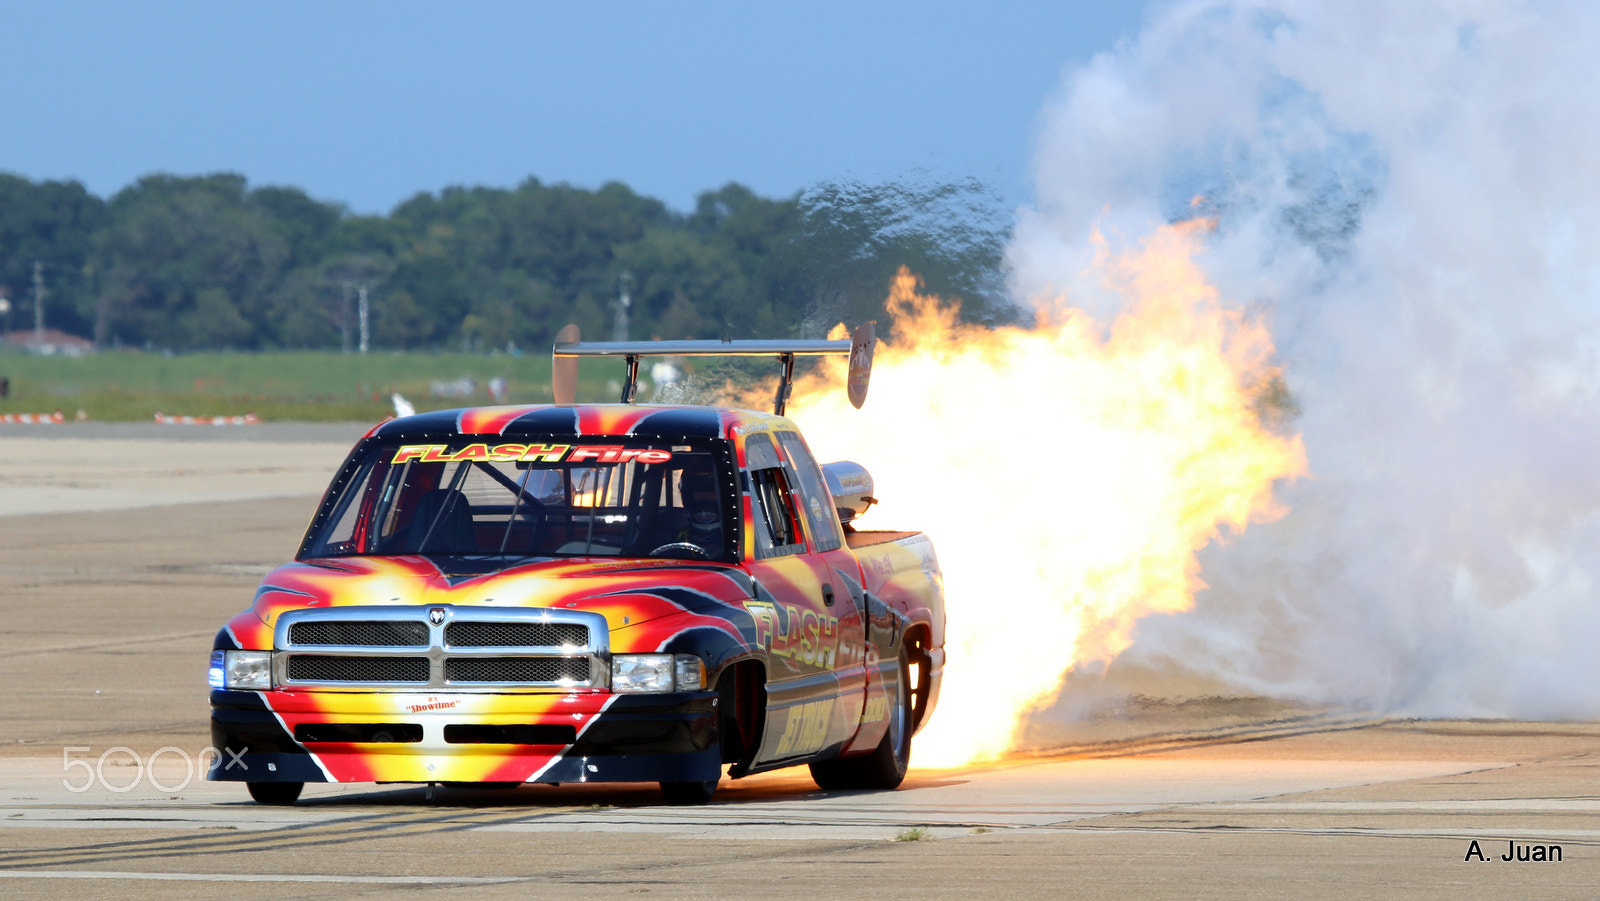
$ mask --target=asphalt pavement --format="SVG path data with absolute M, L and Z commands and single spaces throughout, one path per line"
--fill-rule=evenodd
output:
M 708 807 L 663 807 L 655 786 L 526 786 L 504 792 L 410 786 L 311 786 L 295 807 L 256 806 L 239 785 L 198 780 L 208 742 L 205 665 L 215 628 L 248 603 L 259 575 L 292 555 L 317 497 L 354 435 L 259 427 L 270 440 L 185 439 L 151 428 L 148 435 L 79 432 L 62 438 L 0 437 L 0 898 L 638 897 L 968 897 L 1081 898 L 1364 897 L 1592 898 L 1600 895 L 1600 724 L 1580 723 L 1417 722 L 1325 711 L 1286 716 L 1282 703 L 1249 698 L 1210 707 L 1168 706 L 1146 719 L 1134 704 L 1114 742 L 1091 730 L 1071 750 L 954 770 L 915 769 L 899 792 L 821 792 L 802 769 L 727 781 Z M 65 512 L 30 511 L 45 488 Z

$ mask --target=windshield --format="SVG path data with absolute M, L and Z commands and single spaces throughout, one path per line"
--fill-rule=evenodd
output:
M 360 447 L 323 504 L 302 548 L 301 558 L 406 554 L 510 557 L 617 556 L 730 561 L 737 559 L 732 467 L 725 440 L 684 438 L 681 443 L 612 437 L 473 441 L 472 437 L 452 436 L 435 441 L 417 440 L 374 442 Z

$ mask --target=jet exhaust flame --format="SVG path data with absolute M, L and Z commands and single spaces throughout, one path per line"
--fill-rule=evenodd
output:
M 1274 484 L 1306 472 L 1302 442 L 1264 423 L 1262 398 L 1279 385 L 1271 337 L 1263 323 L 1225 305 L 1194 261 L 1209 223 L 1198 220 L 1158 228 L 1138 249 L 1120 254 L 1098 237 L 1094 269 L 1126 305 L 1107 326 L 1061 298 L 1039 300 L 1034 326 L 991 329 L 959 322 L 957 305 L 918 293 L 918 281 L 904 269 L 894 281 L 887 304 L 894 339 L 879 346 L 867 408 L 846 410 L 844 363 L 830 361 L 798 385 L 790 410 L 822 458 L 856 460 L 872 470 L 882 502 L 865 526 L 927 530 L 938 547 L 949 602 L 948 661 L 939 710 L 913 747 L 918 766 L 952 766 L 1005 753 L 1029 713 L 1053 700 L 1066 674 L 1078 665 L 1109 660 L 1129 645 L 1140 618 L 1189 609 L 1202 583 L 1196 551 L 1285 512 L 1273 497 Z
M 1121 301 L 1084 278 L 1092 225 L 1139 235 L 1146 223 L 1190 216 L 1193 195 L 1219 226 L 1205 241 L 1204 270 L 1225 297 L 1271 309 L 1275 348 L 1302 413 L 1295 419 L 1316 474 L 1279 490 L 1289 514 L 1199 554 L 1208 586 L 1189 613 L 1146 619 L 1095 690 L 1173 691 L 1270 698 L 1413 716 L 1591 719 L 1599 718 L 1600 560 L 1600 283 L 1599 74 L 1600 6 L 1520 0 L 1490 3 L 1279 0 L 1180 0 L 1152 7 L 1137 37 L 1068 74 L 1041 113 L 1034 202 L 1020 213 L 1008 251 L 1013 295 L 1028 298 L 1064 285 L 1077 305 L 1098 312 Z M 1092 713 L 1073 694 L 1032 725 Z
M 1123 568 L 1086 569 L 1085 560 L 1151 497 L 1172 490 L 1169 473 L 1145 464 L 1146 479 L 1123 485 L 1122 456 L 1082 474 L 1090 443 L 1058 440 L 1085 432 L 1078 370 L 1114 360 L 1115 338 L 1087 329 L 1082 359 L 1069 354 L 972 404 L 967 389 L 992 383 L 1008 348 L 949 365 L 970 334 L 956 329 L 939 342 L 885 348 L 866 409 L 849 418 L 810 412 L 833 397 L 802 389 L 793 407 L 822 455 L 856 456 L 874 468 L 885 504 L 866 523 L 927 528 L 938 542 L 949 577 L 953 653 L 949 697 L 917 744 L 921 765 L 1000 745 L 1016 711 L 1049 700 L 1056 668 L 1102 658 L 1131 638 L 1094 684 L 1109 697 L 1170 687 L 1421 716 L 1593 719 L 1600 715 L 1600 612 L 1593 595 L 1600 578 L 1600 315 L 1594 302 L 1600 282 L 1600 145 L 1591 126 L 1600 113 L 1593 49 L 1600 44 L 1600 7 L 1515 0 L 1495 4 L 1180 0 L 1151 9 L 1138 36 L 1068 74 L 1040 117 L 1034 203 L 1019 212 L 1007 254 L 1011 294 L 1022 299 L 1068 291 L 1073 305 L 1110 324 L 1133 298 L 1102 286 L 1110 259 L 1090 228 L 1141 235 L 1149 224 L 1204 214 L 1219 223 L 1204 239 L 1206 275 L 1225 298 L 1272 310 L 1273 343 L 1301 412 L 1294 420 L 1317 474 L 1276 490 L 1289 512 L 1273 523 L 1269 504 L 1242 536 L 1225 516 L 1189 532 L 1208 585 L 1188 612 L 1136 619 L 1095 592 L 1140 571 L 1134 550 Z M 1054 528 L 1056 506 L 1105 510 L 1113 518 L 1079 545 L 1004 521 L 1025 514 Z M 998 716 L 989 689 L 1032 679 L 1039 695 Z M 1240 366 L 1238 389 L 1272 394 L 1270 373 Z M 1075 691 L 1029 725 L 1087 712 Z M 1009 427 L 1006 466 L 991 457 L 997 421 Z M 1017 596 L 1054 606 L 1034 620 L 1018 617 Z M 1046 667 L 1030 661 L 1041 634 L 1059 651 Z M 1071 332 L 1072 316 L 1047 303 L 1049 326 Z M 1066 474 L 1040 488 L 1041 457 Z M 956 458 L 946 489 L 933 454 Z M 929 410 L 926 421 L 904 423 L 901 409 Z M 1185 578 L 1200 577 L 1176 538 Z M 980 638 L 994 621 L 1010 628 L 1001 638 Z

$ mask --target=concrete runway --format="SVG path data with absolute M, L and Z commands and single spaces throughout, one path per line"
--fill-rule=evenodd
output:
M 207 742 L 204 668 L 214 629 L 247 603 L 259 574 L 291 556 L 320 489 L 359 428 L 321 434 L 266 426 L 239 441 L 210 430 L 193 442 L 170 429 L 153 435 L 78 432 L 59 429 L 47 439 L 0 433 L 0 898 L 139 898 L 532 897 L 785 897 L 843 892 L 855 897 L 1600 897 L 1600 724 L 1381 721 L 1326 713 L 1220 723 L 1194 707 L 1176 727 L 1170 711 L 1140 739 L 1080 745 L 1072 756 L 1027 758 L 956 771 L 915 770 L 900 792 L 821 793 L 801 769 L 727 783 L 707 808 L 663 808 L 653 786 L 529 786 L 506 792 L 379 786 L 311 786 L 293 809 L 253 805 L 240 785 L 197 782 L 190 767 Z M 1560 845 L 1560 862 L 1502 860 L 1510 842 L 1526 850 Z M 42 485 L 54 494 L 61 513 L 34 512 Z

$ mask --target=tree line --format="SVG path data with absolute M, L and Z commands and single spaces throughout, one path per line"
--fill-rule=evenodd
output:
M 530 178 L 514 188 L 458 187 L 416 194 L 385 216 L 358 215 L 292 187 L 252 187 L 241 174 L 149 175 L 104 200 L 74 181 L 39 181 L 0 173 L 0 292 L 11 301 L 12 329 L 31 327 L 36 262 L 45 293 L 45 325 L 92 339 L 101 346 L 188 350 L 351 349 L 358 339 L 357 296 L 367 290 L 372 348 L 478 350 L 543 347 L 570 320 L 589 338 L 611 338 L 626 294 L 628 338 L 820 337 L 832 324 L 880 318 L 888 283 L 898 266 L 909 266 L 935 294 L 961 298 L 968 318 L 1003 318 L 999 273 L 1008 220 L 994 193 L 976 181 L 930 184 L 821 183 L 788 198 L 765 198 L 736 183 L 700 194 L 693 210 L 683 214 L 616 181 L 592 190 Z

